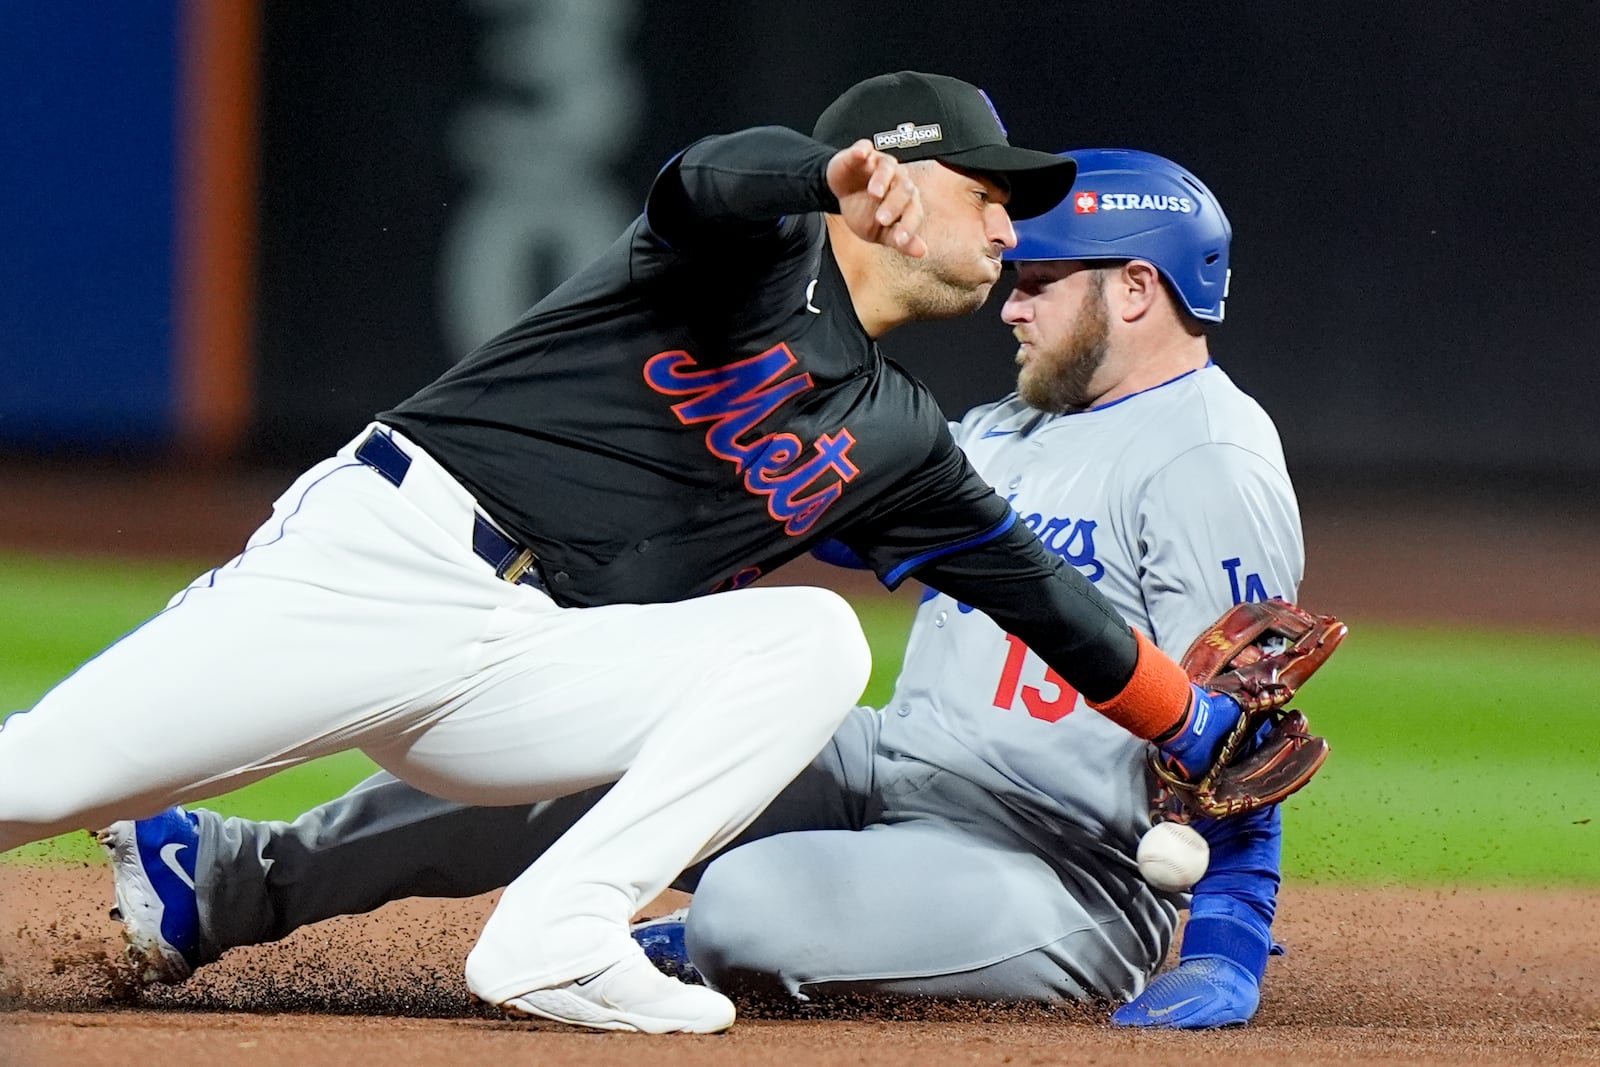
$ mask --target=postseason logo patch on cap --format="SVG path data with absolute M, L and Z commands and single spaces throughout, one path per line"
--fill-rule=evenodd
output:
M 920 125 L 904 121 L 892 130 L 873 134 L 874 147 L 881 151 L 914 148 L 926 143 L 942 140 L 942 129 L 939 123 Z

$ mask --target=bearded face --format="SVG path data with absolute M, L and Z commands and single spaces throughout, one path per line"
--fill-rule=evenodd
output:
M 1090 407 L 1105 389 L 1096 387 L 1095 378 L 1105 362 L 1109 344 L 1109 314 L 1105 298 L 1106 268 L 1087 268 L 1073 275 L 1042 279 L 1019 272 L 1018 291 L 1034 291 L 1032 319 L 1013 323 L 1013 332 L 1020 345 L 1015 359 L 1019 366 L 1018 391 L 1022 401 L 1039 410 L 1055 414 Z

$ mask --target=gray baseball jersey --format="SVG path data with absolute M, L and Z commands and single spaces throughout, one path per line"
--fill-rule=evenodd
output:
M 998 489 L 1049 549 L 1077 568 L 1130 622 L 1176 659 L 1202 630 L 1234 603 L 1277 597 L 1293 600 L 1303 572 L 1303 543 L 1298 511 L 1276 430 L 1264 411 L 1213 364 L 1101 408 L 1059 416 L 1041 415 L 1014 397 L 971 411 L 956 429 L 956 438 L 980 474 Z M 895 694 L 886 711 L 882 742 L 887 747 L 961 775 L 1002 797 L 1026 817 L 1082 829 L 1088 847 L 1130 854 L 1148 823 L 1149 795 L 1138 768 L 1146 745 L 1093 711 L 1038 658 L 982 615 L 940 593 L 920 605 Z

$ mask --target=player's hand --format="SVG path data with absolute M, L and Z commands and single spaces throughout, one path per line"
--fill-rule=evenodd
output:
M 1259 1004 L 1260 990 L 1254 975 L 1229 959 L 1217 956 L 1203 956 L 1185 960 L 1179 967 L 1156 978 L 1140 996 L 1117 1010 L 1110 1019 L 1115 1025 L 1193 1030 L 1245 1024 L 1253 1017 Z
M 925 217 L 920 193 L 908 168 L 892 156 L 874 149 L 869 141 L 862 139 L 835 154 L 827 166 L 827 182 L 840 203 L 842 217 L 853 232 L 864 240 L 886 246 L 909 256 L 921 258 L 927 251 L 926 243 L 918 234 Z

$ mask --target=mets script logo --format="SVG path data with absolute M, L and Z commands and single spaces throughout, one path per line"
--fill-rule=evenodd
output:
M 847 454 L 856 441 L 848 429 L 818 437 L 809 454 L 799 438 L 789 433 L 753 434 L 755 426 L 793 397 L 813 387 L 809 373 L 782 378 L 797 361 L 786 345 L 780 344 L 759 355 L 721 367 L 697 370 L 692 355 L 680 349 L 654 355 L 644 366 L 645 381 L 653 390 L 666 395 L 691 397 L 671 407 L 684 426 L 710 422 L 705 439 L 709 452 L 733 463 L 748 492 L 766 497 L 769 515 L 783 523 L 786 535 L 803 536 L 841 495 L 844 486 L 860 472 Z

